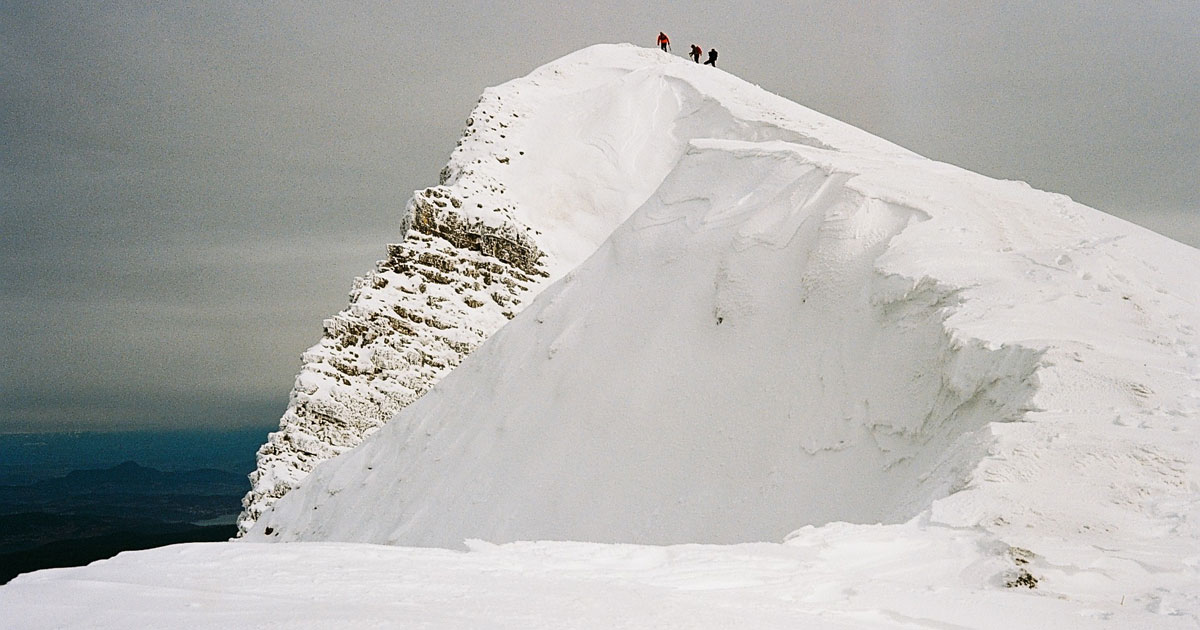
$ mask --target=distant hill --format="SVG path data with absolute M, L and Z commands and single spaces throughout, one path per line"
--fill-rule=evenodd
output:
M 165 472 L 128 461 L 110 468 L 72 471 L 64 477 L 43 481 L 35 485 L 39 490 L 48 491 L 56 490 L 64 493 L 77 494 L 89 494 L 99 492 L 108 492 L 154 494 L 162 493 L 173 494 L 224 495 L 244 489 L 248 484 L 245 476 L 215 469 L 204 469 L 174 472 Z
M 177 471 L 212 468 L 244 475 L 254 470 L 256 450 L 272 427 L 221 429 L 212 428 L 187 430 L 167 429 L 126 431 L 0 434 L 0 485 L 28 485 L 38 481 L 64 476 L 74 470 L 110 468 L 122 462 L 134 461 L 142 465 L 166 471 Z
M 207 469 L 178 472 L 166 472 L 140 465 L 134 462 L 126 462 L 110 468 L 72 471 L 63 477 L 40 481 L 34 484 L 0 486 L 0 514 L 14 514 L 24 512 L 41 512 L 53 514 L 138 518 L 170 522 L 191 522 L 213 518 L 237 511 L 240 499 L 248 484 L 244 476 L 223 471 Z

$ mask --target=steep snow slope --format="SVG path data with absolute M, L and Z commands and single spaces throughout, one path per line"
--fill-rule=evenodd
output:
M 1057 567 L 1094 568 L 1133 593 L 1148 570 L 1198 585 L 1200 501 L 1196 425 L 1200 412 L 1199 252 L 1056 195 L 932 162 L 760 92 L 731 77 L 631 49 L 603 47 L 576 54 L 580 74 L 652 73 L 686 76 L 700 103 L 754 121 L 779 120 L 779 131 L 739 138 L 695 136 L 652 195 L 583 265 L 567 274 L 439 384 L 359 448 L 320 467 L 249 532 L 252 540 L 332 540 L 457 547 L 466 537 L 502 541 L 541 539 L 658 543 L 776 541 L 798 526 L 836 521 L 898 523 L 917 517 L 930 528 L 967 527 Z M 1055 585 L 1069 595 L 1083 586 L 1067 577 Z M 627 100 L 654 100 L 642 90 L 629 90 Z
M 543 287 L 580 263 L 655 190 L 695 137 L 759 141 L 777 139 L 804 145 L 865 149 L 880 155 L 908 155 L 902 149 L 713 70 L 654 51 L 628 46 L 597 46 L 555 61 L 522 78 L 486 91 L 467 121 L 466 132 L 442 173 L 442 184 L 415 193 L 404 213 L 402 242 L 388 247 L 388 256 L 373 272 L 355 282 L 348 308 L 326 321 L 324 339 L 307 351 L 279 429 L 261 449 L 239 527 L 246 530 L 266 508 L 300 482 L 313 466 L 352 447 L 412 401 L 517 312 Z

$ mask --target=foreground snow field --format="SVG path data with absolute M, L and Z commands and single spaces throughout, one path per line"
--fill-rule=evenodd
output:
M 125 554 L 87 568 L 48 570 L 22 577 L 0 591 L 0 628 L 156 628 L 225 630 L 229 628 L 571 628 L 806 628 L 987 629 L 1040 628 L 1196 628 L 1195 602 L 1179 594 L 1182 576 L 1158 574 L 1155 566 L 1137 569 L 1142 595 L 1127 594 L 1113 579 L 1112 564 L 1095 551 L 1080 565 L 1055 565 L 1039 560 L 1019 565 L 1020 551 L 1001 548 L 976 531 L 962 529 L 835 524 L 802 530 L 784 544 L 645 546 L 610 544 L 531 542 L 499 546 L 473 541 L 469 552 L 339 543 L 250 544 L 193 544 Z M 1006 587 L 1004 582 L 1018 580 L 1022 565 L 1043 576 L 1038 588 Z M 1053 589 L 1064 584 L 1086 584 L 1093 594 L 1085 598 L 1058 596 Z
M 596 46 L 490 91 L 484 100 L 522 111 L 485 143 L 504 157 L 476 158 L 511 217 L 542 232 L 539 246 L 560 277 L 428 392 L 356 448 L 322 465 L 248 525 L 247 542 L 173 547 L 122 556 L 90 566 L 25 575 L 0 590 L 0 614 L 6 627 L 564 627 L 1196 628 L 1200 615 L 1200 252 L 1056 195 L 931 161 L 709 68 L 633 46 Z

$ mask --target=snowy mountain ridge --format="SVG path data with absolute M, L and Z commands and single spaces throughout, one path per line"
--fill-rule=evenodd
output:
M 301 368 L 279 428 L 261 448 L 239 525 L 244 532 L 275 501 L 296 486 L 316 464 L 351 448 L 418 397 L 517 312 L 533 295 L 587 258 L 629 214 L 653 192 L 693 138 L 706 137 L 760 141 L 771 139 L 829 148 L 818 138 L 826 127 L 839 128 L 839 135 L 825 139 L 844 147 L 864 147 L 880 154 L 908 155 L 903 149 L 743 82 L 729 82 L 726 75 L 654 51 L 628 46 L 597 46 L 558 59 L 523 78 L 486 90 L 467 120 L 464 134 L 442 171 L 440 185 L 415 192 L 400 222 L 403 241 L 388 247 L 388 257 L 366 276 L 356 279 L 347 308 L 325 322 L 323 339 L 303 354 Z
M 1196 251 L 1058 196 L 927 160 L 796 106 L 791 109 L 726 75 L 708 72 L 690 80 L 703 96 L 684 100 L 662 68 L 706 71 L 652 52 L 616 47 L 585 50 L 581 83 L 619 74 L 605 107 L 626 131 L 643 118 L 627 113 L 665 93 L 667 103 L 700 103 L 699 107 L 654 107 L 671 114 L 652 128 L 676 130 L 713 118 L 716 137 L 692 136 L 663 179 L 649 170 L 630 186 L 654 191 L 590 258 L 545 292 L 435 388 L 360 448 L 323 467 L 249 531 L 250 540 L 334 540 L 456 547 L 465 539 L 669 543 L 779 540 L 798 527 L 836 521 L 898 523 L 917 517 L 945 526 L 979 528 L 1006 544 L 1051 555 L 1050 537 L 1152 550 L 1142 561 L 1184 567 L 1170 549 L 1181 539 L 1196 541 L 1198 364 Z M 740 109 L 748 120 L 796 117 L 769 134 L 754 124 L 726 124 L 725 114 Z M 588 120 L 582 116 L 576 134 L 594 139 Z M 647 142 L 611 141 L 600 146 L 658 146 Z M 755 130 L 738 138 L 721 137 L 730 128 Z M 538 72 L 567 76 L 565 67 L 552 65 Z M 711 105 L 733 93 L 736 105 Z M 593 125 L 611 131 L 610 118 Z
M 0 589 L 0 608 L 50 627 L 95 625 L 95 615 L 180 627 L 367 625 L 544 627 L 1193 628 L 1200 623 L 1200 307 L 1199 251 L 1050 193 L 929 160 L 714 70 L 654 50 L 608 45 L 587 48 L 486 93 L 439 187 L 418 193 L 409 209 L 410 231 L 378 279 L 359 282 L 373 312 L 399 311 L 470 330 L 483 342 L 424 383 L 428 389 L 356 447 L 322 463 L 247 525 L 244 541 L 127 554 L 89 567 L 34 573 Z M 470 269 L 485 269 L 519 284 L 491 333 L 478 326 Z M 419 311 L 393 298 L 420 294 L 421 279 L 467 314 L 450 318 L 428 301 Z M 349 325 L 349 356 L 387 352 Z M 446 283 L 429 283 L 422 252 L 446 261 Z M 412 352 L 431 354 L 426 340 L 411 336 Z M 505 236 L 489 251 L 483 233 Z M 356 384 L 348 371 L 325 374 Z

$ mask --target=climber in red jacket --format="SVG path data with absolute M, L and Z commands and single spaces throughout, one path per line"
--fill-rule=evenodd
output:
M 660 32 L 657 41 L 660 48 L 665 52 L 670 50 L 670 42 L 668 37 L 662 32 Z

